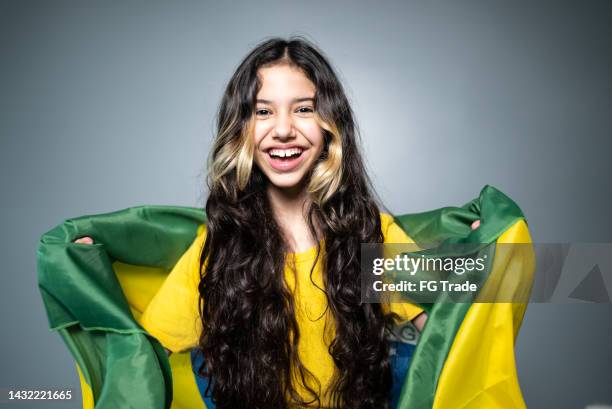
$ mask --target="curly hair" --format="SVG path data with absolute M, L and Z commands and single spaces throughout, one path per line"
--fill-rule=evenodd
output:
M 316 87 L 315 102 L 316 119 L 324 132 L 324 147 L 321 155 L 308 175 L 308 191 L 312 199 L 307 210 L 307 222 L 313 237 L 317 237 L 316 220 L 324 237 L 324 251 L 317 245 L 317 259 L 322 256 L 324 288 L 336 333 L 329 350 L 337 369 L 330 391 L 332 405 L 337 408 L 387 408 L 392 379 L 388 347 L 383 333 L 391 318 L 378 304 L 361 303 L 360 260 L 360 243 L 379 243 L 383 241 L 379 208 L 359 150 L 353 113 L 340 82 L 332 67 L 318 49 L 302 38 L 294 37 L 288 40 L 276 38 L 265 41 L 253 49 L 240 64 L 227 85 L 218 114 L 217 134 L 208 162 L 207 234 L 201 258 L 200 311 L 203 328 L 198 349 L 205 357 L 198 374 L 209 378 L 209 391 L 218 408 L 285 408 L 292 406 L 321 405 L 320 397 L 310 384 L 314 376 L 301 364 L 297 351 L 300 336 L 292 293 L 283 279 L 288 246 L 273 213 L 266 192 L 267 178 L 258 167 L 254 166 L 252 132 L 256 95 L 261 86 L 258 72 L 260 68 L 284 63 L 299 68 Z M 296 381 L 311 395 L 305 398 L 297 392 Z

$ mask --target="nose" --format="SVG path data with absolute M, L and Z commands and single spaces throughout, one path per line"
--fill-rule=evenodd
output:
M 285 112 L 277 114 L 276 119 L 274 126 L 274 138 L 277 139 L 284 140 L 294 138 L 294 132 L 292 119 L 290 114 Z

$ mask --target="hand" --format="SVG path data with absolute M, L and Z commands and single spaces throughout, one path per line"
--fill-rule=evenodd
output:
M 75 240 L 74 243 L 83 244 L 94 244 L 94 242 L 92 238 L 88 236 L 86 236 Z
M 471 225 L 472 230 L 476 230 L 480 225 L 481 224 L 480 220 L 475 220 L 477 221 L 474 221 Z
M 426 312 L 422 312 L 416 317 L 412 320 L 413 325 L 415 326 L 418 331 L 418 332 L 422 332 L 423 328 L 428 317 L 427 313 Z

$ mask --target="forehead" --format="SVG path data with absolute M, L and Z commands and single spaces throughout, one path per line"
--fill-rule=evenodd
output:
M 316 89 L 315 85 L 308 79 L 300 68 L 286 64 L 271 66 L 258 69 L 258 75 L 261 83 L 261 87 L 257 95 L 257 98 L 272 100 L 291 98 L 314 97 Z

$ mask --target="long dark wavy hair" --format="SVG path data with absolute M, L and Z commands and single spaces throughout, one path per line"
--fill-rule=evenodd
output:
M 240 64 L 227 85 L 219 110 L 217 135 L 209 158 L 206 238 L 201 258 L 200 309 L 203 331 L 198 345 L 206 363 L 199 368 L 199 374 L 208 377 L 211 385 L 208 391 L 219 409 L 260 408 L 272 409 L 321 404 L 320 397 L 310 381 L 314 377 L 300 361 L 297 348 L 300 338 L 292 294 L 285 283 L 284 274 L 288 246 L 271 209 L 266 192 L 267 178 L 253 162 L 252 132 L 256 95 L 261 86 L 258 71 L 261 67 L 284 63 L 299 68 L 316 87 L 315 116 L 324 131 L 324 146 L 322 154 L 309 174 L 308 190 L 312 199 L 307 212 L 307 221 L 313 237 L 324 238 L 324 252 L 317 246 L 317 258 L 322 257 L 324 290 L 335 329 L 335 337 L 328 350 L 337 368 L 330 395 L 333 406 L 339 408 L 387 408 L 392 378 L 384 331 L 391 318 L 383 312 L 380 304 L 361 303 L 360 243 L 379 243 L 383 241 L 379 207 L 358 148 L 356 127 L 352 111 L 341 84 L 330 64 L 317 48 L 302 38 L 295 37 L 288 40 L 276 38 L 265 41 L 254 48 Z M 296 379 L 311 396 L 305 398 L 297 392 Z

